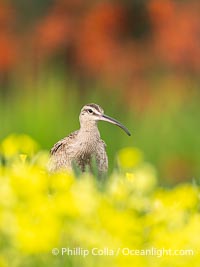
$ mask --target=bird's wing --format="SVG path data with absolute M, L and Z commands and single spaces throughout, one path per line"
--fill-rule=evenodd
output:
M 77 130 L 66 137 L 62 139 L 55 144 L 54 145 L 50 151 L 51 156 L 52 155 L 55 155 L 56 153 L 61 151 L 61 149 L 62 151 L 64 147 L 68 146 L 72 143 L 74 139 L 77 135 L 78 134 L 78 130 Z

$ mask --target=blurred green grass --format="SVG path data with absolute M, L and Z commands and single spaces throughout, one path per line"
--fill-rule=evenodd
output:
M 132 133 L 131 137 L 126 136 L 119 128 L 104 122 L 99 123 L 101 134 L 107 145 L 110 167 L 110 173 L 115 165 L 115 152 L 126 146 L 135 146 L 144 151 L 145 159 L 157 166 L 162 182 L 173 183 L 199 177 L 200 169 L 200 137 L 199 139 L 200 126 L 199 122 L 200 112 L 198 100 L 199 94 L 197 89 L 197 92 L 189 103 L 178 105 L 172 95 L 166 97 L 166 94 L 161 94 L 157 96 L 157 101 L 153 107 L 145 112 L 141 113 L 134 108 L 123 102 L 120 91 L 114 91 L 104 87 L 104 89 L 102 84 L 91 84 L 82 86 L 77 82 L 66 76 L 58 72 L 51 75 L 45 75 L 39 79 L 34 83 L 27 81 L 25 82 L 15 81 L 0 98 L 0 116 L 1 126 L 0 137 L 1 139 L 11 133 L 25 133 L 30 135 L 41 144 L 41 148 L 49 150 L 55 142 L 67 135 L 71 132 L 79 128 L 79 113 L 82 106 L 91 102 L 97 103 L 103 107 L 106 113 L 122 122 Z

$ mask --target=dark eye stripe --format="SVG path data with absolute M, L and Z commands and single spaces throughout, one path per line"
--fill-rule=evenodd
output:
M 90 103 L 92 104 L 89 104 L 86 106 L 94 108 L 96 111 L 101 113 L 102 111 L 100 107 L 96 104 Z

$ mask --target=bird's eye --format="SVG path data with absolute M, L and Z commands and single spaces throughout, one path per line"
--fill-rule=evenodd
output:
M 89 114 L 90 113 L 93 113 L 93 110 L 92 109 L 88 109 Z

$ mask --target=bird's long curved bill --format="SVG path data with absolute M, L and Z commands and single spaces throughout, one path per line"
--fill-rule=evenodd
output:
M 130 136 L 131 134 L 127 128 L 122 124 L 118 121 L 113 118 L 110 117 L 106 115 L 102 115 L 100 119 L 100 120 L 109 122 L 110 123 L 114 124 L 118 126 L 126 132 L 128 136 L 129 135 Z

